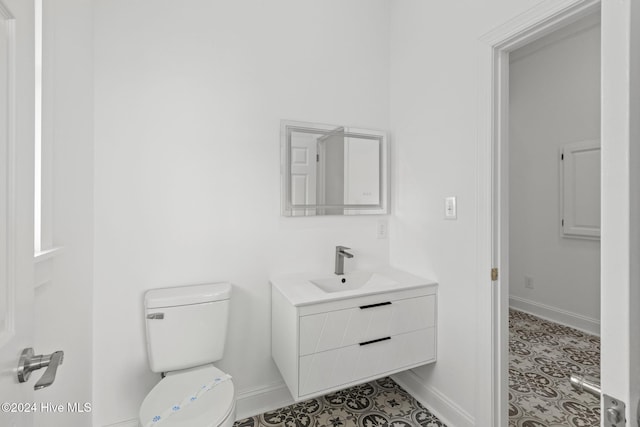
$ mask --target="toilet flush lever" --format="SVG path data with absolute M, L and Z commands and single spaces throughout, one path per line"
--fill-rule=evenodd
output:
M 158 320 L 164 319 L 164 313 L 152 313 L 147 315 L 147 319 L 160 319 Z
M 46 355 L 34 355 L 34 348 L 25 348 L 22 352 L 19 361 L 17 373 L 18 380 L 21 384 L 27 381 L 33 371 L 46 367 L 46 371 L 34 387 L 35 391 L 50 386 L 54 382 L 58 366 L 63 363 L 64 351 L 59 351 Z

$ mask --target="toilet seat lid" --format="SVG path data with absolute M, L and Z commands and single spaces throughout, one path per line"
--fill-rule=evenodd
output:
M 142 403 L 139 413 L 139 421 L 143 427 L 150 423 L 154 418 L 198 392 L 203 386 L 212 381 L 217 377 L 225 377 L 225 373 L 211 365 L 203 366 L 169 373 L 151 390 Z M 188 427 L 219 426 L 234 409 L 235 399 L 234 385 L 230 379 L 220 383 L 201 395 L 194 401 L 164 420 L 157 423 L 158 427 L 171 427 L 175 426 Z

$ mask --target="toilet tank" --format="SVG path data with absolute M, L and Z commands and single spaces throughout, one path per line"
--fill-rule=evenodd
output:
M 225 345 L 231 289 L 230 283 L 207 284 L 148 290 L 145 295 L 145 313 L 147 348 L 149 364 L 152 372 L 166 372 L 189 368 L 214 362 L 222 358 Z

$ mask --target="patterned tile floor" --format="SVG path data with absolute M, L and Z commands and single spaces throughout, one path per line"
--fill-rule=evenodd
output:
M 447 427 L 389 377 L 381 379 L 295 404 L 256 416 L 236 421 L 233 427 Z
M 516 310 L 510 310 L 509 329 L 509 427 L 600 426 L 599 400 L 586 392 L 573 391 L 569 381 L 569 376 L 574 373 L 600 378 L 600 339 L 596 337 L 565 326 L 559 325 Z

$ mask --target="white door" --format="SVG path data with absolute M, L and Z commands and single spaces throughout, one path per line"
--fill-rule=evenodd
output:
M 639 149 L 640 127 L 640 87 L 640 9 L 636 0 L 622 0 L 613 2 L 602 1 L 602 153 L 602 213 L 601 250 L 602 255 L 601 284 L 601 325 L 602 357 L 601 361 L 602 393 L 620 400 L 626 404 L 627 426 L 639 426 L 637 410 L 640 398 L 640 153 Z M 602 418 L 604 427 L 614 425 L 606 411 L 610 405 L 604 400 Z
M 33 401 L 33 382 L 19 384 L 17 380 L 17 365 L 22 348 L 33 346 L 33 286 L 34 222 L 33 218 L 34 182 L 34 18 L 33 0 L 0 0 L 0 404 L 0 425 L 9 427 L 33 425 L 33 417 L 20 405 Z

